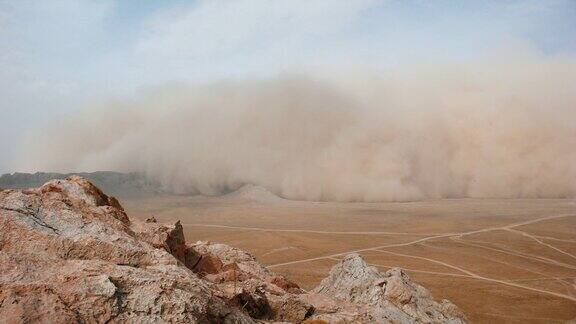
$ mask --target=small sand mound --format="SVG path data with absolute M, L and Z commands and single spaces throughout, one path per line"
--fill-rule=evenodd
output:
M 283 202 L 287 200 L 280 197 L 271 192 L 263 187 L 251 184 L 246 184 L 237 190 L 224 196 L 224 197 L 235 199 L 261 203 L 272 203 Z

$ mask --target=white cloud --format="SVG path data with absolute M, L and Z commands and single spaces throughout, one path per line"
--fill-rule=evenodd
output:
M 344 0 L 330 1 L 315 0 L 277 1 L 244 0 L 234 1 L 209 1 L 204 0 L 188 7 L 161 13 L 149 21 L 143 36 L 136 45 L 136 56 L 151 65 L 161 65 L 167 69 L 174 68 L 171 73 L 179 74 L 177 70 L 182 72 L 181 78 L 199 73 L 204 77 L 211 72 L 217 74 L 234 73 L 240 71 L 269 71 L 273 64 L 277 69 L 283 66 L 303 63 L 309 59 L 310 54 L 314 52 L 332 37 L 336 38 L 352 26 L 360 18 L 362 13 L 378 2 L 371 0 L 348 1 Z M 182 64 L 186 64 L 189 68 L 181 69 Z
M 369 8 L 375 2 L 370 0 L 350 1 L 343 0 L 333 1 L 309 0 L 281 1 L 271 1 L 249 0 L 227 1 L 220 0 L 212 1 L 203 0 L 184 10 L 173 11 L 156 16 L 148 25 L 148 37 L 142 40 L 139 46 L 139 50 L 146 53 L 164 56 L 181 55 L 191 56 L 210 55 L 244 49 L 253 46 L 260 48 L 272 47 L 284 42 L 288 42 L 298 45 L 316 37 L 337 33 L 358 18 L 361 12 Z

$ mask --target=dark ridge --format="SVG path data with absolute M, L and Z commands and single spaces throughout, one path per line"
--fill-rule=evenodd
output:
M 8 173 L 0 176 L 0 188 L 9 189 L 21 189 L 25 188 L 38 187 L 51 180 L 58 179 L 64 179 L 72 175 L 78 175 L 87 179 L 106 192 L 114 196 L 122 198 L 130 198 L 164 194 L 165 191 L 159 183 L 148 178 L 142 173 L 135 172 L 125 173 L 109 171 L 98 171 L 96 172 L 60 173 L 49 172 L 21 173 L 17 172 L 10 174 Z

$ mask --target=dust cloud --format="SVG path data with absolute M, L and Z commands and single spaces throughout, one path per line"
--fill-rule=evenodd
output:
M 283 198 L 328 201 L 400 201 L 458 197 L 495 198 L 576 197 L 576 59 L 569 57 L 534 57 L 490 59 L 456 63 L 418 64 L 377 72 L 336 73 L 283 75 L 265 79 L 249 79 L 191 86 L 173 84 L 147 90 L 135 98 L 86 109 L 30 133 L 15 162 L 20 169 L 50 171 L 90 171 L 94 170 L 141 171 L 178 193 L 217 195 L 250 184 L 262 186 Z

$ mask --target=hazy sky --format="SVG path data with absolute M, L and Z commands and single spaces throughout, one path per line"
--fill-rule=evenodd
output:
M 91 103 L 118 97 L 128 97 L 143 88 L 173 82 L 205 83 L 222 79 L 268 76 L 283 72 L 306 72 L 354 69 L 385 69 L 405 62 L 465 60 L 472 57 L 514 53 L 515 48 L 528 49 L 540 55 L 572 55 L 576 50 L 576 0 L 518 1 L 461 1 L 293 0 L 287 1 L 243 0 L 158 1 L 146 0 L 105 1 L 71 0 L 29 1 L 25 0 L 0 0 L 0 173 L 18 169 L 9 162 L 23 135 L 35 126 L 64 116 Z

